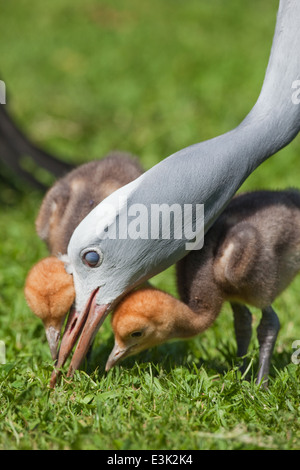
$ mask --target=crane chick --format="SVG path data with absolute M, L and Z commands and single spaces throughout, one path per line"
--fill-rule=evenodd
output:
M 112 318 L 112 326 L 115 336 L 115 345 L 106 364 L 107 371 L 121 359 L 174 338 L 186 338 L 191 337 L 207 329 L 216 319 L 224 302 L 229 300 L 233 311 L 238 356 L 244 356 L 247 352 L 252 332 L 252 318 L 246 304 L 258 307 L 262 312 L 262 318 L 257 330 L 260 351 L 259 356 L 259 369 L 257 381 L 267 385 L 271 357 L 280 326 L 278 317 L 271 306 L 277 296 L 288 286 L 300 269 L 300 192 L 291 190 L 282 192 L 260 191 L 236 196 L 231 202 L 206 235 L 204 248 L 190 253 L 177 263 L 177 281 L 180 301 L 161 291 L 152 289 L 138 290 L 126 296 L 117 307 Z
M 63 261 L 53 256 L 50 256 L 41 260 L 33 266 L 27 276 L 24 290 L 26 299 L 29 306 L 35 315 L 39 317 L 44 323 L 46 335 L 53 360 L 56 358 L 58 344 L 61 330 L 66 314 L 71 307 L 75 298 L 75 293 L 72 275 L 68 274 L 65 270 Z

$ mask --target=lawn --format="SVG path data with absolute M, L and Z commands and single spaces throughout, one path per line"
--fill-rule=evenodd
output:
M 238 125 L 254 104 L 262 84 L 271 46 L 278 2 L 246 1 L 153 0 L 149 2 L 94 0 L 54 0 L 48 3 L 19 1 L 2 3 L 0 20 L 1 40 L 1 62 L 0 79 L 7 83 L 9 109 L 19 124 L 38 145 L 68 161 L 77 164 L 101 157 L 113 149 L 126 150 L 138 156 L 146 170 L 181 148 L 223 133 Z M 248 377 L 241 376 L 237 368 L 231 311 L 226 305 L 215 323 L 207 332 L 192 340 L 167 344 L 128 359 L 106 375 L 104 365 L 113 343 L 109 320 L 97 335 L 90 363 L 76 373 L 73 382 L 63 378 L 54 391 L 49 389 L 48 384 L 53 367 L 41 322 L 31 314 L 24 299 L 23 287 L 27 272 L 34 263 L 47 254 L 46 248 L 36 235 L 34 223 L 43 195 L 0 167 L 0 237 L 0 339 L 6 346 L 6 363 L 0 366 L 0 449 L 167 449 L 298 449 L 300 445 L 299 396 L 300 367 L 291 361 L 293 341 L 300 339 L 300 317 L 296 314 L 300 300 L 300 279 L 296 279 L 290 287 L 274 304 L 282 324 L 274 354 L 269 390 L 261 390 L 255 384 L 258 350 L 255 334 L 250 346 Z M 259 167 L 248 179 L 241 189 L 299 187 L 300 137 Z M 173 267 L 153 278 L 153 284 L 177 296 Z M 255 329 L 261 313 L 253 309 Z

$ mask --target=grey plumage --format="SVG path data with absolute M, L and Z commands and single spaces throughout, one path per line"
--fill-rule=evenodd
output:
M 270 58 L 261 92 L 255 106 L 238 127 L 225 134 L 205 142 L 193 145 L 174 154 L 156 165 L 133 182 L 117 191 L 107 198 L 105 202 L 116 208 L 116 215 L 109 214 L 105 224 L 108 228 L 105 233 L 98 230 L 99 219 L 103 217 L 102 204 L 98 205 L 79 225 L 73 234 L 68 247 L 69 270 L 73 275 L 75 285 L 77 318 L 81 326 L 83 321 L 86 327 L 83 331 L 71 364 L 71 369 L 77 368 L 90 340 L 102 323 L 110 308 L 134 287 L 176 262 L 187 254 L 185 247 L 186 240 L 172 237 L 168 239 L 138 238 L 133 240 L 128 237 L 111 238 L 109 233 L 115 233 L 117 224 L 127 215 L 127 207 L 131 207 L 138 203 L 143 205 L 149 213 L 153 204 L 178 204 L 183 208 L 185 204 L 205 204 L 205 232 L 209 229 L 246 178 L 265 160 L 290 142 L 300 130 L 300 106 L 292 102 L 293 83 L 300 78 L 300 2 L 296 0 L 281 0 Z M 87 267 L 83 261 L 81 253 L 95 248 L 102 253 L 102 264 L 96 268 Z M 93 321 L 87 309 L 98 312 Z M 119 200 L 126 197 L 127 204 L 119 205 Z M 65 342 L 68 343 L 68 331 L 65 336 Z

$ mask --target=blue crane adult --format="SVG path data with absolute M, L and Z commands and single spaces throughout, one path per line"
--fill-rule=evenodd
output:
M 128 237 L 127 216 L 138 207 L 144 207 L 147 215 L 142 220 L 148 223 L 152 205 L 178 205 L 184 209 L 185 205 L 204 204 L 205 212 L 204 222 L 206 232 L 245 180 L 262 162 L 292 141 L 300 129 L 300 106 L 295 96 L 300 77 L 300 0 L 280 0 L 271 52 L 262 89 L 255 105 L 239 126 L 227 133 L 207 141 L 193 145 L 177 152 L 159 163 L 134 181 L 114 193 L 92 211 L 79 225 L 74 232 L 68 247 L 68 271 L 73 274 L 76 294 L 76 303 L 63 336 L 57 364 L 58 369 L 62 366 L 79 338 L 69 369 L 69 376 L 79 366 L 99 328 L 107 315 L 126 293 L 176 262 L 187 254 L 185 237 L 165 237 Z M 193 227 L 197 225 L 197 211 L 193 211 Z M 175 218 L 174 225 L 189 223 Z M 56 380 L 53 374 L 52 383 Z

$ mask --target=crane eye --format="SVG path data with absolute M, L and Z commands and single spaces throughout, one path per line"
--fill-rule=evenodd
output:
M 89 266 L 90 267 L 96 267 L 100 265 L 102 260 L 101 254 L 97 252 L 99 251 L 92 250 L 89 250 L 84 253 L 82 257 L 83 262 Z
M 85 261 L 91 266 L 95 266 L 99 261 L 100 256 L 99 255 L 98 253 L 94 251 L 89 251 L 91 252 L 87 252 L 84 256 Z
M 142 332 L 140 331 L 136 331 L 132 333 L 131 332 L 131 337 L 141 337 L 142 336 Z

